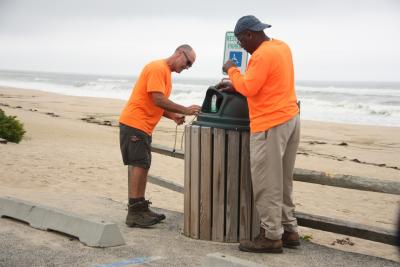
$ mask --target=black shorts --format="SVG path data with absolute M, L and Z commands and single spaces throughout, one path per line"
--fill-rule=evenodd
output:
M 151 147 L 152 137 L 146 133 L 136 128 L 131 127 L 120 123 L 120 147 L 124 165 L 128 165 L 140 167 L 145 169 L 149 169 L 151 164 Z

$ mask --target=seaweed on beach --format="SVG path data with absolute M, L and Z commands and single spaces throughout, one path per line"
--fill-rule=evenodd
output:
M 0 138 L 3 138 L 11 142 L 18 143 L 20 142 L 22 138 L 26 131 L 24 129 L 23 124 L 16 119 L 16 116 L 7 116 L 4 111 L 0 108 Z

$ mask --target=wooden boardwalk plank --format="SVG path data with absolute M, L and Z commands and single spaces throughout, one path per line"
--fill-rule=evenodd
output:
M 200 193 L 200 239 L 205 240 L 211 240 L 212 210 L 212 169 L 213 151 L 212 128 L 206 127 L 201 127 L 201 147 L 200 180 L 201 180 L 200 184 L 201 188 Z
M 227 172 L 226 193 L 226 217 L 225 242 L 238 242 L 239 210 L 239 179 L 240 157 L 240 132 L 231 130 L 227 132 L 228 139 L 227 152 L 227 167 L 226 174 Z
M 190 190 L 191 199 L 190 197 L 190 237 L 198 239 L 199 237 L 199 228 L 200 212 L 199 207 L 200 209 L 200 146 L 201 148 L 200 139 L 200 126 L 191 126 L 191 144 L 190 175 L 191 179 Z
M 190 190 L 191 186 L 190 179 L 190 161 L 191 163 L 190 157 L 191 153 L 190 152 L 191 144 L 190 146 L 191 140 L 190 141 L 191 134 L 190 136 L 191 131 L 191 127 L 192 126 L 189 125 L 185 126 L 185 149 L 184 170 L 184 235 L 186 236 L 190 236 Z
M 216 128 L 214 128 L 214 143 L 213 152 L 214 156 L 213 161 L 213 206 L 212 229 L 212 240 L 217 241 L 224 242 L 224 233 L 225 223 L 224 219 L 225 211 L 225 130 Z

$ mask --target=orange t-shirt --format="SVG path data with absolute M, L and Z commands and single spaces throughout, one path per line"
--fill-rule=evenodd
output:
M 165 60 L 158 60 L 152 62 L 145 66 L 137 80 L 130 97 L 119 118 L 119 122 L 124 124 L 141 130 L 151 135 L 156 125 L 162 117 L 164 110 L 153 103 L 150 92 L 159 92 L 164 94 L 168 98 L 171 92 L 171 71 Z
M 294 72 L 291 52 L 289 47 L 284 42 L 275 39 L 263 42 L 252 55 L 249 61 L 245 74 L 241 75 L 239 68 L 229 68 L 228 73 L 233 85 L 238 92 L 247 97 L 248 102 L 251 132 L 254 133 L 264 131 L 283 123 L 294 117 L 299 112 L 294 85 Z

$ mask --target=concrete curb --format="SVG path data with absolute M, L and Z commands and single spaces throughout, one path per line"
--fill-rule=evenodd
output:
M 85 245 L 93 247 L 108 247 L 124 245 L 125 243 L 117 225 L 113 223 L 109 223 L 102 221 L 95 221 L 92 219 L 79 217 L 79 216 L 52 208 L 9 197 L 0 197 L 0 217 L 8 217 L 29 223 L 31 227 L 43 230 L 51 230 L 67 234 L 78 238 Z
M 261 265 L 257 263 L 241 259 L 231 256 L 220 253 L 213 253 L 211 254 L 207 254 L 207 255 L 203 261 L 201 266 L 204 267 L 262 267 L 267 265 Z

